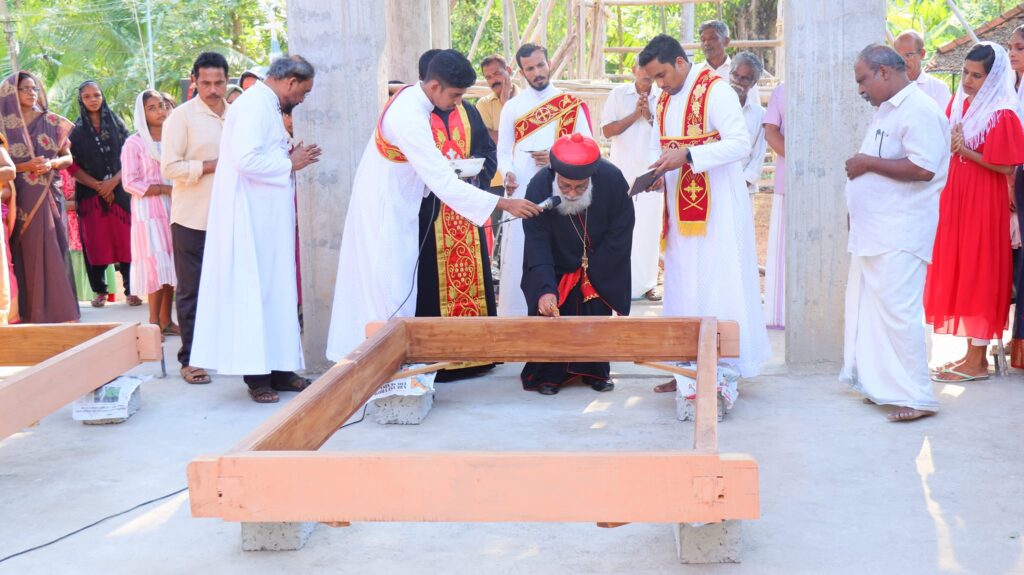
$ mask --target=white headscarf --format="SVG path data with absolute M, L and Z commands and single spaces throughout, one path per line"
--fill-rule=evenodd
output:
M 972 100 L 965 115 L 963 109 L 966 96 L 963 89 L 963 81 L 958 87 L 952 106 L 949 121 L 951 128 L 962 123 L 965 144 L 972 150 L 977 150 L 983 143 L 988 132 L 995 124 L 1000 110 L 1010 110 L 1018 115 L 1018 97 L 1014 87 L 1015 74 L 1010 66 L 1008 55 L 1000 45 L 988 41 L 977 44 L 991 47 L 995 53 L 994 63 L 982 86 Z
M 161 158 L 161 155 L 156 142 L 152 138 L 146 117 L 144 103 L 144 94 L 150 90 L 145 90 L 137 95 L 134 112 L 134 125 L 138 133 L 142 139 L 151 157 L 159 162 Z M 158 96 L 162 101 L 162 97 Z

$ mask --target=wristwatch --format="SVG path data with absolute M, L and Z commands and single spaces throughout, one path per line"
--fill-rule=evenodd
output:
M 692 157 L 691 151 L 687 148 L 686 155 L 686 161 L 687 163 L 692 165 L 693 162 Z

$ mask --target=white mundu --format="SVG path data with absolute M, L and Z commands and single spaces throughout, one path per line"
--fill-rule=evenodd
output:
M 557 136 L 560 122 L 554 114 L 546 124 L 523 136 L 516 134 L 515 124 L 543 104 L 548 103 L 564 93 L 550 84 L 544 90 L 538 91 L 532 88 L 525 89 L 506 103 L 502 109 L 499 121 L 499 136 L 497 146 L 498 170 L 503 174 L 514 172 L 518 186 L 512 198 L 524 198 L 529 182 L 539 170 L 529 152 L 550 150 Z M 503 225 L 501 242 L 499 291 L 497 311 L 499 316 L 525 316 L 529 313 L 521 287 L 524 245 L 525 239 L 521 220 L 517 219 Z M 576 113 L 575 124 L 568 133 L 577 132 L 592 137 L 588 114 L 584 105 L 580 105 Z
M 221 139 L 218 165 L 214 176 L 198 299 L 191 364 L 231 375 L 259 375 L 277 371 L 295 371 L 304 367 L 297 311 L 294 192 L 287 134 L 281 119 L 278 95 L 262 82 L 257 82 L 229 108 Z
M 949 162 L 950 135 L 947 120 L 932 98 L 912 83 L 879 106 L 859 151 L 863 154 L 890 159 L 908 159 L 917 166 L 935 174 L 932 180 L 925 182 L 903 182 L 870 172 L 846 182 L 846 195 L 850 219 L 849 250 L 852 257 L 846 296 L 844 360 L 839 379 L 877 403 L 936 412 L 938 404 L 933 392 L 927 361 L 925 329 L 923 323 L 923 295 L 927 265 L 930 261 L 938 221 L 939 197 L 945 183 Z
M 415 270 L 418 258 L 419 209 L 423 199 L 431 190 L 448 206 L 478 226 L 486 223 L 497 204 L 498 197 L 459 180 L 437 147 L 429 125 L 430 112 L 435 108 L 420 86 L 416 84 L 403 89 L 383 112 L 379 124 L 381 142 L 371 135 L 355 175 L 342 238 L 326 357 L 338 361 L 365 340 L 365 324 L 391 317 L 411 317 L 415 314 L 416 295 Z M 400 152 L 406 161 L 387 159 L 378 148 L 378 144 Z
M 660 234 L 664 201 L 659 194 L 640 193 L 633 197 L 635 216 L 630 264 L 631 270 L 631 297 L 635 300 L 657 286 L 658 266 L 660 255 Z M 621 170 L 627 182 L 631 185 L 636 177 L 648 171 L 649 166 L 647 149 L 653 125 L 640 118 L 620 134 L 610 138 L 611 142 L 609 160 Z M 604 126 L 633 114 L 640 97 L 633 82 L 617 86 L 611 91 L 603 107 L 601 124 Z M 653 86 L 647 97 L 649 109 L 653 115 L 656 106 L 658 90 Z
M 772 356 L 761 304 L 752 212 L 742 167 L 750 152 L 749 136 L 737 95 L 724 80 L 717 80 L 710 88 L 706 105 L 706 124 L 703 133 L 718 132 L 721 140 L 690 148 L 693 172 L 709 175 L 709 211 L 705 235 L 682 236 L 677 226 L 678 214 L 676 195 L 680 169 L 665 173 L 665 193 L 669 194 L 667 242 L 664 257 L 664 316 L 714 316 L 721 320 L 736 320 L 740 327 L 740 358 L 728 361 L 737 367 L 744 378 L 757 375 L 762 364 Z M 692 66 L 680 92 L 669 98 L 665 112 L 665 137 L 682 138 L 684 113 L 690 91 L 703 67 Z M 660 130 L 657 121 L 650 140 L 649 157 L 652 163 L 661 155 Z

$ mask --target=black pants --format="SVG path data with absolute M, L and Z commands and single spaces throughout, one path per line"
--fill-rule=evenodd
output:
M 91 290 L 97 294 L 105 294 L 109 293 L 105 278 L 105 273 L 109 264 L 103 265 L 94 265 L 90 263 L 88 254 L 83 243 L 82 251 L 87 275 Z M 121 272 L 125 296 L 130 295 L 130 262 L 122 262 L 113 265 Z
M 176 224 L 171 224 L 171 228 L 175 268 L 177 279 L 175 298 L 176 307 L 181 336 L 182 346 L 178 353 L 178 359 L 182 366 L 190 365 L 191 348 L 193 339 L 200 278 L 205 243 L 206 231 L 192 229 Z
M 87 264 L 86 269 L 91 290 L 97 294 L 104 294 L 109 293 L 107 285 L 105 281 L 105 273 L 108 265 L 95 265 Z M 121 275 L 124 287 L 124 295 L 127 296 L 131 294 L 130 287 L 130 262 L 122 262 L 114 265 Z

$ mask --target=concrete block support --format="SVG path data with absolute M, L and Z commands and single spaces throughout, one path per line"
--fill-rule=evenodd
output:
M 380 424 L 392 424 L 415 425 L 421 423 L 426 417 L 432 407 L 434 396 L 433 392 L 416 396 L 392 396 L 379 399 L 374 402 L 376 422 Z
M 704 524 L 673 524 L 673 529 L 677 547 L 678 557 L 681 563 L 688 564 L 721 563 L 740 563 L 741 535 L 741 522 L 732 520 L 718 523 Z
M 241 529 L 242 547 L 244 551 L 278 551 L 299 550 L 304 546 L 313 532 L 317 523 L 309 522 L 287 522 L 275 523 L 253 522 L 242 522 Z
M 696 400 L 687 398 L 683 393 L 677 389 L 676 396 L 676 411 L 677 419 L 681 421 L 695 421 L 696 407 Z M 722 422 L 726 414 L 725 402 L 721 394 L 717 394 L 717 421 Z

